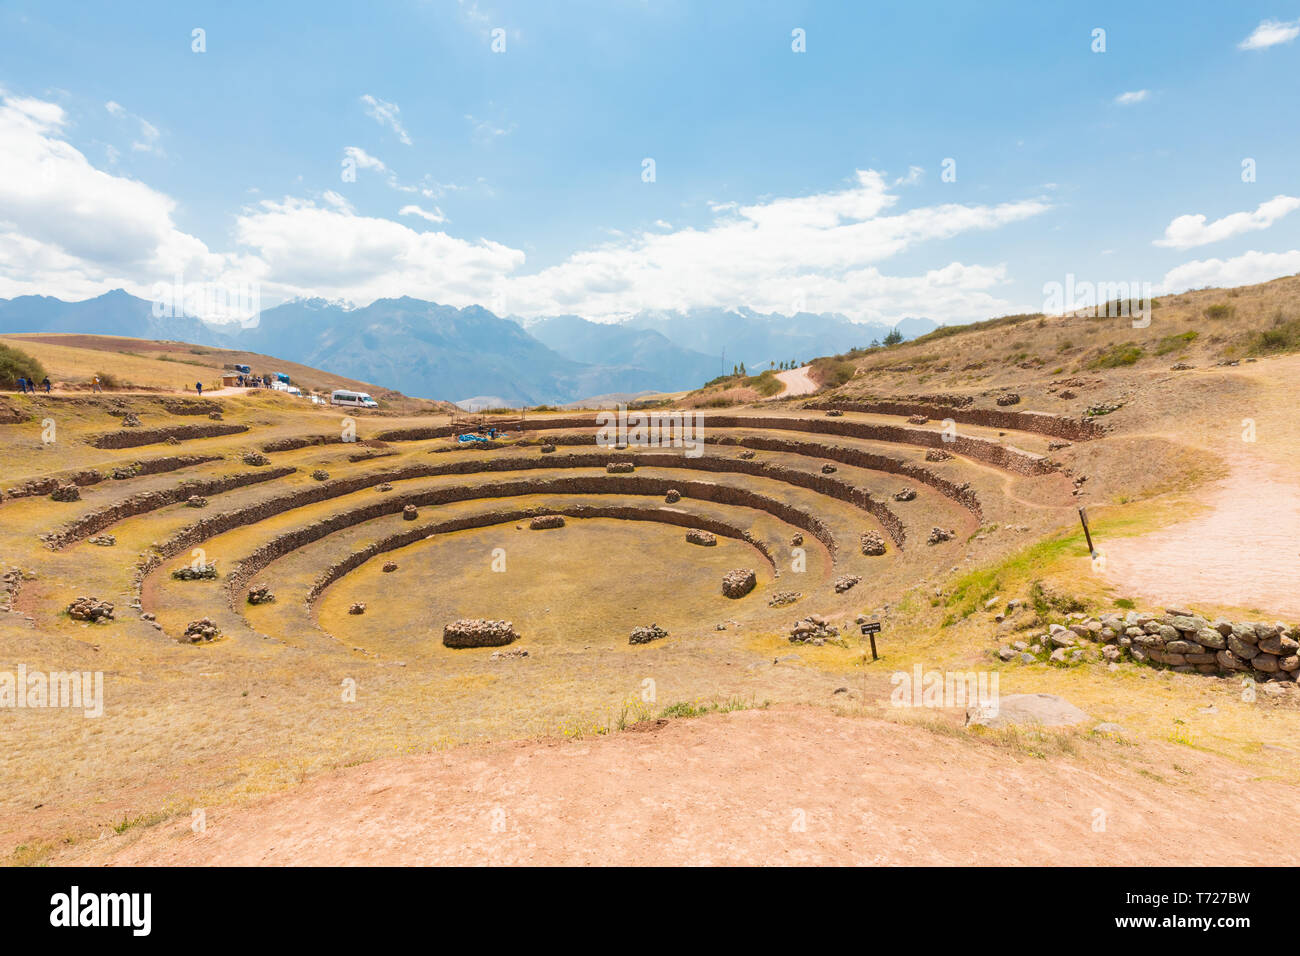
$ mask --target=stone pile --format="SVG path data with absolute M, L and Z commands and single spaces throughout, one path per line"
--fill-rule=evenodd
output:
M 172 571 L 172 579 L 187 581 L 194 580 L 214 580 L 218 577 L 216 561 L 209 564 L 202 563 L 185 565 Z
M 996 398 L 996 404 L 999 406 L 1009 406 L 1017 404 L 1021 401 L 1021 396 L 1017 393 L 1012 392 L 1001 395 Z
M 393 486 L 389 482 L 384 482 L 375 486 L 375 490 L 381 492 L 387 492 L 392 490 Z
M 530 529 L 535 530 L 540 530 L 560 528 L 565 526 L 565 518 L 563 515 L 553 514 L 551 515 L 543 515 L 532 518 L 529 525 Z
M 398 568 L 397 563 L 389 561 L 385 563 L 382 568 L 382 572 L 389 573 L 395 572 Z
M 944 529 L 937 527 L 933 527 L 928 537 L 927 542 L 930 546 L 952 540 L 956 532 L 952 529 Z
M 94 535 L 87 539 L 90 544 L 105 547 L 115 546 L 116 542 L 115 536 L 105 532 L 104 534 Z
M 756 572 L 752 569 L 733 569 L 724 575 L 722 583 L 722 592 L 726 597 L 736 599 L 743 597 L 752 591 L 756 585 Z
M 74 502 L 80 500 L 81 496 L 78 486 L 74 484 L 67 484 L 56 487 L 50 494 L 50 498 L 55 501 L 62 502 Z
M 245 453 L 242 457 L 242 461 L 246 464 L 252 466 L 262 466 L 270 464 L 270 459 L 265 455 L 256 451 L 252 451 Z
M 198 495 L 191 495 L 186 500 L 187 507 L 198 508 L 204 508 L 208 506 L 208 501 L 206 497 Z
M 543 454 L 550 454 L 556 452 L 556 445 L 548 443 L 541 446 L 540 451 Z
M 257 605 L 275 602 L 275 596 L 267 585 L 255 585 L 248 590 L 247 597 L 247 603 L 251 605 Z
M 927 416 L 919 414 L 909 415 L 907 419 L 908 424 L 917 425 L 924 425 L 928 423 L 929 419 Z
M 94 597 L 79 596 L 68 606 L 67 611 L 70 618 L 77 621 L 84 621 L 94 623 L 107 623 L 113 619 L 114 611 L 114 604 L 103 602 Z
M 866 531 L 861 534 L 860 539 L 862 553 L 867 556 L 879 556 L 886 554 L 886 544 L 881 534 L 876 531 Z
M 348 613 L 351 615 L 361 615 L 365 613 L 366 609 L 366 604 L 363 602 L 356 602 L 349 606 Z
M 449 648 L 463 648 L 501 646 L 509 644 L 520 638 L 510 621 L 475 619 L 460 619 L 443 627 L 443 645 Z
M 413 505 L 407 505 L 403 508 L 402 515 L 403 520 L 412 521 L 418 519 L 418 509 Z
M 635 645 L 646 644 L 651 642 L 668 636 L 668 632 L 661 628 L 656 623 L 651 625 L 634 628 L 631 633 L 629 639 L 629 644 Z
M 930 448 L 925 455 L 926 462 L 941 462 L 951 460 L 952 456 L 950 453 L 938 448 Z
M 665 496 L 665 502 L 670 504 L 677 503 L 682 498 L 680 491 L 673 489 L 669 489 Z
M 740 452 L 739 456 L 741 459 L 748 460 L 754 459 L 756 453 L 752 450 L 746 450 Z
M 329 473 L 323 469 L 318 469 L 313 471 L 311 477 L 318 481 L 325 481 L 329 479 Z
M 822 474 L 832 474 L 836 472 L 837 468 L 834 464 L 828 463 L 824 463 L 821 467 Z
M 822 646 L 829 640 L 838 640 L 840 635 L 837 627 L 820 615 L 813 614 L 799 621 L 792 627 L 789 637 L 790 643 L 808 643 L 818 646 Z
M 630 462 L 609 462 L 606 466 L 606 472 L 612 474 L 622 474 L 634 472 L 635 468 L 634 464 Z
M 690 529 L 686 532 L 685 539 L 688 543 L 704 546 L 716 546 L 717 542 L 716 536 L 712 533 L 698 529 Z
M 138 416 L 133 412 L 128 412 L 123 415 L 122 422 L 123 427 L 141 427 L 142 424 Z
M 836 593 L 843 593 L 853 588 L 861 580 L 860 576 L 852 575 L 847 575 L 836 579 L 834 586 Z
M 781 591 L 773 594 L 768 603 L 768 607 L 782 607 L 794 603 L 799 600 L 802 596 L 801 592 L 789 591 Z
M 182 640 L 192 644 L 197 643 L 210 642 L 221 636 L 220 628 L 209 618 L 202 618 L 189 623 L 183 636 Z
M 825 412 L 827 417 L 840 417 L 844 414 L 840 409 L 831 409 Z
M 917 496 L 916 491 L 909 487 L 905 487 L 893 495 L 893 500 L 901 502 L 913 501 Z

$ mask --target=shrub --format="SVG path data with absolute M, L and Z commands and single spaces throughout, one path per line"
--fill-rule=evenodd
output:
M 1255 334 L 1249 344 L 1249 351 L 1253 354 L 1300 351 L 1300 319 L 1287 317 L 1280 309 L 1275 315 L 1272 326 Z
M 0 344 L 0 389 L 16 389 L 17 379 L 21 377 L 38 383 L 46 377 L 46 373 L 40 362 L 27 353 L 4 344 Z
M 1104 351 L 1087 366 L 1091 369 L 1115 368 L 1134 365 L 1143 356 L 1143 349 L 1132 342 L 1127 342 L 1112 347 Z
M 112 389 L 120 387 L 122 383 L 115 374 L 108 372 L 98 371 L 94 374 L 98 377 L 101 387 L 108 389 Z
M 856 372 L 856 367 L 850 362 L 837 360 L 833 358 L 820 358 L 812 362 L 809 371 L 810 378 L 826 387 L 836 387 L 845 383 L 852 379 Z
M 1224 303 L 1218 303 L 1205 307 L 1204 314 L 1207 319 L 1218 320 L 1229 319 L 1234 313 L 1234 309 L 1231 305 Z
M 1198 337 L 1198 331 L 1190 330 L 1185 332 L 1166 336 L 1157 343 L 1155 350 L 1156 355 L 1164 355 L 1185 348 Z
M 769 397 L 777 394 L 784 389 L 784 385 L 777 377 L 773 370 L 769 369 L 758 375 L 746 378 L 743 383 L 746 387 L 752 388 L 764 397 Z

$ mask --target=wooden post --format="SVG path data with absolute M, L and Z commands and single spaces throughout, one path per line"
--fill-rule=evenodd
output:
M 876 634 L 880 633 L 882 624 L 878 621 L 861 624 L 861 633 L 865 636 L 869 637 L 872 654 L 872 660 L 877 662 L 878 656 L 876 642 Z
M 1078 511 L 1091 557 L 1096 558 L 1097 552 L 1092 541 L 1088 525 L 1086 511 L 1084 507 L 1080 507 Z

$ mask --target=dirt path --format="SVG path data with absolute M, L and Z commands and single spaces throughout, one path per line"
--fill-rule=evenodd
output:
M 817 383 L 812 380 L 809 374 L 810 366 L 803 366 L 799 368 L 777 372 L 775 377 L 784 384 L 785 388 L 771 398 L 781 398 L 806 395 L 816 392 L 819 387 Z
M 1230 474 L 1204 491 L 1202 498 L 1208 509 L 1201 515 L 1161 531 L 1104 543 L 1105 575 L 1131 597 L 1143 597 L 1165 603 L 1196 604 L 1205 602 L 1300 617 L 1300 481 L 1277 465 L 1243 454 L 1230 460 Z
M 1219 757 L 1163 743 L 1080 742 L 1072 756 L 1043 758 L 918 728 L 867 718 L 837 717 L 822 709 L 781 708 L 669 721 L 624 733 L 578 741 L 524 741 L 385 760 L 323 775 L 294 789 L 237 809 L 207 808 L 205 832 L 193 833 L 189 814 L 158 826 L 69 848 L 55 863 L 275 865 L 340 864 L 992 864 L 1296 864 L 1300 852 L 1276 835 L 1288 831 L 1296 788 L 1252 778 L 1246 770 Z

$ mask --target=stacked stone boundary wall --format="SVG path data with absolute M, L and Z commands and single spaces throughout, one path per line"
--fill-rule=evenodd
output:
M 183 425 L 146 429 L 129 429 L 101 434 L 88 440 L 89 444 L 98 449 L 120 449 L 164 442 L 172 438 L 178 441 L 231 435 L 249 431 L 249 425 L 212 423 L 196 425 Z
M 12 499 L 46 495 L 59 487 L 70 483 L 82 487 L 94 485 L 112 478 L 111 470 L 107 473 L 92 469 L 87 469 L 74 472 L 62 472 L 33 479 L 21 485 L 4 490 L 3 498 Z M 168 472 L 220 460 L 224 456 L 216 455 L 202 456 L 179 456 L 140 460 L 113 467 L 131 469 L 135 473 L 130 477 L 139 477 Z
M 1106 430 L 1103 424 L 1086 418 L 1074 419 L 1043 412 L 961 408 L 924 403 L 886 400 L 856 401 L 829 400 L 804 404 L 806 408 L 820 410 L 834 410 L 905 416 L 919 415 L 936 420 L 951 419 L 958 423 L 1028 432 L 1075 441 L 1086 441 L 1105 436 Z

